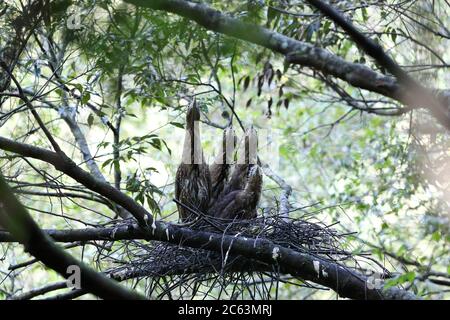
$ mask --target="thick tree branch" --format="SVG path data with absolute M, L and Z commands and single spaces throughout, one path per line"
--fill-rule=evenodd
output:
M 91 152 L 87 141 L 85 136 L 75 118 L 75 113 L 69 106 L 59 108 L 51 102 L 44 99 L 43 102 L 55 110 L 58 111 L 61 117 L 66 123 L 71 131 L 78 146 L 82 155 L 84 161 L 92 176 L 98 180 L 105 183 L 109 183 L 104 176 L 101 171 L 93 157 Z M 117 212 L 120 217 L 124 219 L 131 218 L 131 214 L 122 208 L 118 207 L 113 209 Z M 23 90 L 24 93 L 31 96 L 35 96 L 35 93 L 29 90 Z M 65 93 L 64 99 L 68 106 L 68 104 L 68 100 Z M 62 81 L 60 85 L 63 85 Z M 57 77 L 59 82 L 59 77 Z
M 12 237 L 22 244 L 25 248 L 25 250 L 67 279 L 72 274 L 67 272 L 70 266 L 78 266 L 80 270 L 80 283 L 82 288 L 104 299 L 142 299 L 143 297 L 138 294 L 123 288 L 114 281 L 91 269 L 68 254 L 63 250 L 54 244 L 52 240 L 41 230 L 22 205 L 13 194 L 11 190 L 0 173 L 0 221 L 1 225 L 11 232 Z
M 150 213 L 144 208 L 138 204 L 131 198 L 110 185 L 95 178 L 87 172 L 78 167 L 70 158 L 63 154 L 59 154 L 55 152 L 14 141 L 6 138 L 0 137 L 0 149 L 1 149 L 19 154 L 25 157 L 29 157 L 43 161 L 53 165 L 57 170 L 66 174 L 89 189 L 96 192 L 113 201 L 117 204 L 128 210 L 137 220 L 142 227 L 146 227 L 147 223 L 151 225 L 153 220 Z
M 305 42 L 299 41 L 257 25 L 247 23 L 229 16 L 206 5 L 183 0 L 123 0 L 135 5 L 168 12 L 176 14 L 194 21 L 207 29 L 221 33 L 252 43 L 259 45 L 286 56 L 287 61 L 294 64 L 310 67 L 327 75 L 333 76 L 343 80 L 356 87 L 368 90 L 396 100 L 412 108 L 429 108 L 438 121 L 450 129 L 450 116 L 440 108 L 429 106 L 429 101 L 425 99 L 417 99 L 417 95 L 410 86 L 392 77 L 377 72 L 362 64 L 349 62 L 323 49 Z M 445 105 L 446 109 L 449 109 L 450 99 L 450 90 L 438 92 L 437 103 Z
M 123 78 L 124 66 L 122 65 L 118 69 L 117 86 L 116 99 L 115 103 L 116 109 L 116 122 L 114 134 L 113 155 L 114 179 L 114 183 L 115 187 L 119 190 L 121 189 L 121 184 L 122 174 L 120 164 L 120 139 L 122 118 L 124 112 L 122 104 L 122 97 L 121 97 L 123 89 Z
M 370 289 L 367 285 L 367 277 L 319 257 L 282 247 L 266 239 L 244 238 L 216 233 L 193 230 L 176 225 L 158 222 L 154 231 L 146 231 L 141 229 L 136 225 L 131 225 L 97 229 L 92 228 L 72 230 L 46 230 L 47 234 L 56 241 L 64 242 L 106 240 L 126 240 L 137 239 L 156 240 L 219 252 L 228 251 L 230 255 L 240 255 L 272 265 L 279 265 L 285 272 L 309 281 L 323 285 L 336 291 L 340 296 L 355 299 L 416 299 L 414 295 L 401 289 L 393 288 L 385 290 Z M 0 242 L 10 241 L 14 240 L 6 233 L 0 231 Z
M 68 95 L 70 93 L 66 91 L 62 91 L 61 99 L 63 103 L 63 106 L 57 106 L 46 99 L 42 101 L 47 104 L 59 113 L 61 117 L 66 123 L 71 131 L 78 146 L 82 154 L 84 160 L 91 174 L 97 179 L 105 182 L 107 181 L 101 172 L 97 164 L 92 155 L 85 136 L 76 120 L 76 109 L 70 106 Z M 46 40 L 49 44 L 47 50 L 41 42 L 37 35 L 35 34 L 36 41 L 39 47 L 48 60 L 50 68 L 56 80 L 60 87 L 65 87 L 65 83 L 61 77 L 61 67 L 64 63 L 64 57 L 68 43 L 67 39 L 63 39 L 63 44 L 59 47 L 58 46 L 59 52 L 55 52 L 55 48 L 51 40 L 47 36 Z M 24 90 L 25 93 L 32 96 L 36 96 L 36 93 L 29 90 Z M 48 77 L 47 81 L 51 81 L 52 79 Z
M 68 232 L 55 231 L 49 235 L 57 239 L 57 235 L 64 235 L 60 240 L 76 241 L 93 240 L 135 239 L 158 240 L 198 248 L 220 252 L 224 249 L 235 255 L 242 255 L 248 258 L 271 264 L 278 264 L 293 275 L 332 288 L 341 296 L 356 299 L 410 299 L 414 296 L 402 290 L 396 289 L 390 289 L 384 292 L 376 289 L 367 289 L 366 277 L 318 257 L 281 247 L 265 239 L 250 239 L 214 233 L 197 231 L 170 224 L 154 221 L 147 211 L 132 199 L 115 188 L 106 183 L 97 180 L 81 169 L 70 158 L 63 158 L 54 152 L 31 146 L 5 138 L 0 137 L 0 149 L 14 152 L 26 157 L 30 157 L 50 163 L 58 170 L 65 173 L 80 183 L 122 206 L 135 216 L 140 223 L 136 225 L 115 228 L 89 229 L 76 230 Z M 147 228 L 147 222 L 151 223 L 151 228 Z M 148 217 L 146 221 L 143 217 Z
M 344 16 L 331 6 L 319 0 L 306 0 L 312 5 L 346 31 L 359 47 L 360 47 L 370 56 L 388 71 L 396 77 L 401 85 L 405 87 L 409 91 L 408 94 L 406 104 L 410 106 L 416 104 L 423 107 L 426 106 L 438 121 L 448 129 L 450 129 L 450 118 L 448 105 L 445 106 L 439 101 L 425 88 L 420 85 L 411 77 L 391 58 L 385 53 L 382 47 L 363 34 L 348 20 L 344 18 Z

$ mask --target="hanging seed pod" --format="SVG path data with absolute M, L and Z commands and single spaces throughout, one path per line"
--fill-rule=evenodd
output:
M 239 87 L 242 81 L 245 77 L 246 76 L 241 76 L 243 77 L 240 77 L 237 83 L 237 84 Z
M 252 99 L 251 97 L 247 102 L 246 104 L 246 108 L 247 108 L 251 105 Z
M 243 87 L 244 91 L 246 91 L 249 85 L 250 81 L 250 77 L 248 76 L 246 76 L 244 82 Z
M 260 96 L 262 91 L 262 87 L 264 83 L 264 75 L 260 75 L 262 76 L 259 76 L 258 81 L 258 85 L 257 90 L 258 88 L 257 92 L 258 91 L 257 95 Z
M 276 75 L 279 81 L 280 79 L 281 81 L 282 73 L 278 68 L 276 71 Z
M 282 97 L 284 92 L 283 91 L 284 84 L 280 86 L 278 94 L 279 98 L 281 98 Z
M 273 103 L 273 100 L 271 96 L 270 99 L 268 101 L 268 109 L 270 110 Z
M 268 82 L 269 86 L 270 86 L 274 77 L 274 74 L 273 69 L 270 69 L 268 72 Z
M 276 105 L 277 109 L 279 109 L 283 102 L 284 101 L 280 99 L 277 103 Z
M 273 100 L 271 96 L 270 99 L 268 101 L 268 110 L 267 114 L 268 118 L 271 118 L 272 112 L 271 108 L 273 103 Z

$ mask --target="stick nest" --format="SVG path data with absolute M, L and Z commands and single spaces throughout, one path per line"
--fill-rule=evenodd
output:
M 157 241 L 146 242 L 130 240 L 121 242 L 120 247 L 106 253 L 102 252 L 100 261 L 108 260 L 113 266 L 106 271 L 111 277 L 121 281 L 127 280 L 144 283 L 148 296 L 157 299 L 226 299 L 271 299 L 278 298 L 278 289 L 281 283 L 317 289 L 326 289 L 290 275 L 282 274 L 278 265 L 271 265 L 241 256 L 229 255 L 227 246 L 220 252 L 198 249 Z M 354 255 L 344 249 L 346 236 L 340 234 L 330 225 L 325 225 L 309 214 L 296 219 L 279 217 L 275 214 L 268 217 L 259 217 L 251 220 L 227 221 L 209 217 L 203 217 L 190 225 L 191 228 L 201 231 L 218 232 L 225 234 L 256 239 L 263 238 L 271 241 L 275 244 L 324 259 L 347 267 L 358 264 Z

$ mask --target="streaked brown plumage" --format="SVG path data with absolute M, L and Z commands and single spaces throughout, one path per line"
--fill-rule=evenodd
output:
M 236 142 L 236 138 L 235 133 L 232 127 L 230 127 L 224 130 L 223 135 L 222 144 L 220 145 L 218 154 L 209 168 L 211 177 L 211 187 L 212 185 L 210 204 L 212 205 L 219 197 L 222 193 L 228 181 L 231 163 L 233 162 L 233 156 Z
M 223 191 L 209 209 L 209 214 L 222 219 L 250 219 L 256 217 L 257 212 L 256 209 L 261 196 L 262 188 L 262 176 L 261 171 L 257 164 L 257 131 L 253 128 L 246 130 L 244 140 L 239 150 L 238 160 L 234 167 L 230 180 L 226 185 Z
M 261 197 L 262 185 L 262 175 L 259 166 L 255 165 L 249 170 L 248 178 L 246 180 L 245 188 L 241 190 L 234 190 L 217 200 L 217 202 L 210 208 L 209 213 L 223 219 L 248 219 L 255 218 L 257 214 L 257 206 Z
M 202 213 L 207 213 L 211 191 L 211 180 L 208 166 L 205 162 L 201 145 L 199 124 L 200 116 L 200 112 L 194 99 L 187 112 L 186 119 L 186 133 L 183 147 L 182 162 L 179 166 L 176 174 L 175 189 L 175 196 L 178 201 L 195 211 Z M 182 222 L 187 222 L 195 219 L 196 215 L 189 210 L 178 204 L 177 205 L 180 217 Z
M 233 191 L 244 189 L 246 184 L 249 171 L 257 162 L 257 131 L 252 127 L 245 132 L 244 140 L 240 147 L 238 151 L 238 158 L 231 175 L 230 180 L 223 191 L 222 195 L 225 195 Z

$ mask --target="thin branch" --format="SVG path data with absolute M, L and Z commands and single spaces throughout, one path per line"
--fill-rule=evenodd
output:
M 450 117 L 448 111 L 448 106 L 444 106 L 442 102 L 437 100 L 432 93 L 418 83 L 403 70 L 392 58 L 388 56 L 380 45 L 364 35 L 355 26 L 333 7 L 319 0 L 306 0 L 312 5 L 347 32 L 357 45 L 362 48 L 365 52 L 379 63 L 383 67 L 397 78 L 400 84 L 406 88 L 404 100 L 408 106 L 417 105 L 426 106 L 438 121 L 448 129 L 450 130 Z
M 17 295 L 11 297 L 8 299 L 15 300 L 28 300 L 40 295 L 42 295 L 53 291 L 62 289 L 67 288 L 67 283 L 66 281 L 62 281 L 60 282 L 52 283 L 52 284 L 44 286 L 39 288 L 33 289 L 27 292 Z
M 14 195 L 0 173 L 0 219 L 1 225 L 11 232 L 12 236 L 25 247 L 25 250 L 64 277 L 69 278 L 72 274 L 68 272 L 68 268 L 72 266 L 78 266 L 80 273 L 80 281 L 81 287 L 104 299 L 143 299 L 141 295 L 123 288 L 114 281 L 93 270 L 77 260 L 57 246 L 54 243 L 38 226 L 21 203 L 17 199 Z
M 0 61 L 0 64 L 10 78 L 15 84 L 17 88 L 19 93 L 20 99 L 24 101 L 24 102 L 30 110 L 42 130 L 47 138 L 50 142 L 53 148 L 57 153 L 61 153 L 62 151 L 57 143 L 47 128 L 39 115 L 36 111 L 34 107 L 31 102 L 25 94 L 20 84 L 14 76 L 10 71 L 8 67 L 4 62 L 5 61 Z
M 262 167 L 264 174 L 272 180 L 279 185 L 282 190 L 280 197 L 280 211 L 279 209 L 280 215 L 284 218 L 288 218 L 291 211 L 290 208 L 289 198 L 292 192 L 292 187 L 288 184 L 269 167 L 268 164 L 262 164 Z
M 110 241 L 138 239 L 157 240 L 190 247 L 219 252 L 223 250 L 228 251 L 230 256 L 239 255 L 272 265 L 280 266 L 284 272 L 325 286 L 334 290 L 341 296 L 356 299 L 415 299 L 416 297 L 410 293 L 397 288 L 391 288 L 384 290 L 367 287 L 367 277 L 317 256 L 299 252 L 275 244 L 271 241 L 261 238 L 243 238 L 225 234 L 194 230 L 171 224 L 157 223 L 155 229 L 149 232 L 141 229 L 137 224 L 106 228 L 93 228 L 70 230 L 46 230 L 47 234 L 56 241 L 64 242 L 85 241 L 106 240 Z M 13 240 L 10 235 L 4 232 L 0 232 L 0 241 Z
M 443 110 L 441 105 L 449 106 L 450 102 L 450 90 L 434 91 L 437 97 L 432 99 L 432 95 L 428 92 L 425 96 L 417 98 L 417 94 L 412 89 L 407 77 L 391 63 L 382 64 L 389 66 L 389 71 L 396 76 L 400 77 L 399 81 L 392 77 L 377 72 L 362 64 L 349 62 L 333 54 L 322 48 L 316 47 L 308 43 L 296 40 L 260 26 L 241 21 L 212 8 L 205 4 L 181 0 L 124 0 L 128 2 L 140 6 L 173 13 L 196 22 L 205 28 L 214 31 L 265 47 L 277 53 L 285 55 L 287 62 L 309 67 L 321 72 L 326 75 L 330 75 L 339 78 L 356 87 L 368 90 L 396 100 L 412 108 L 429 108 L 437 120 L 450 129 L 450 117 Z M 375 47 L 375 54 L 380 54 L 379 48 Z M 431 100 L 435 102 L 430 106 Z
M 127 210 L 135 217 L 140 225 L 144 228 L 152 224 L 153 220 L 152 216 L 145 208 L 138 204 L 131 198 L 110 185 L 95 178 L 87 172 L 77 166 L 73 160 L 64 154 L 60 154 L 44 149 L 25 144 L 12 140 L 6 138 L 0 137 L 0 149 L 20 154 L 25 157 L 30 157 L 52 164 L 57 170 L 66 174 L 86 187 L 96 192 L 113 201 Z

